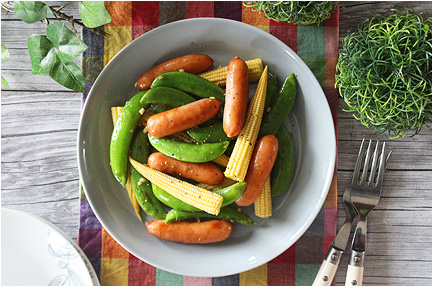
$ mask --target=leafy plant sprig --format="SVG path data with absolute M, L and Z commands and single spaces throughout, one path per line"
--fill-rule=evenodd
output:
M 27 40 L 29 52 L 32 64 L 32 73 L 36 75 L 41 74 L 46 74 L 65 87 L 80 92 L 85 92 L 85 84 L 83 75 L 79 67 L 74 63 L 74 59 L 85 51 L 87 47 L 80 38 L 74 25 L 79 25 L 100 35 L 105 35 L 104 31 L 96 28 L 112 21 L 111 17 L 106 9 L 103 1 L 80 1 L 79 6 L 79 13 L 82 21 L 64 13 L 60 10 L 74 2 L 67 2 L 62 6 L 51 6 L 39 1 L 14 1 L 13 10 L 20 19 L 26 23 L 31 24 L 39 21 L 43 21 L 47 23 L 46 35 L 31 35 Z M 67 20 L 72 26 L 72 31 L 60 20 Z M 12 10 L 10 4 L 6 5 L 3 2 L 2 5 L 8 12 Z M 57 20 L 50 24 L 49 19 L 54 17 Z M 3 44 L 2 46 L 2 55 L 3 53 Z
M 407 9 L 405 13 L 392 9 L 392 15 L 386 17 L 378 15 L 364 21 L 356 32 L 346 37 L 340 50 L 337 66 L 336 86 L 348 107 L 345 111 L 353 113 L 354 117 L 367 127 L 373 126 L 377 132 L 382 133 L 388 131 L 391 138 L 404 137 L 409 130 L 413 130 L 415 135 L 432 121 L 432 18 L 423 20 L 423 16 Z
M 5 60 L 9 58 L 10 54 L 6 46 L 1 41 L 1 61 Z M 8 83 L 6 79 L 2 76 L 1 77 L 1 84 L 7 88 L 9 89 L 10 88 Z
M 337 1 L 243 1 L 243 5 L 252 9 L 251 11 L 263 13 L 266 18 L 279 22 L 291 23 L 301 25 L 305 25 L 317 23 L 318 25 L 322 22 L 330 17 L 332 12 L 337 9 L 339 2 Z

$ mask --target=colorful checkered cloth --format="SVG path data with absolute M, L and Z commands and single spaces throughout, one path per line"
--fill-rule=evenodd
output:
M 120 49 L 142 34 L 159 26 L 180 19 L 200 17 L 212 17 L 225 18 L 244 22 L 266 31 L 280 39 L 299 55 L 315 74 L 327 97 L 336 123 L 338 94 L 334 87 L 334 78 L 338 47 L 339 11 L 335 11 L 330 18 L 319 26 L 315 25 L 302 26 L 290 25 L 269 20 L 243 6 L 241 2 L 222 1 L 210 2 L 193 1 L 189 2 L 175 2 L 171 1 L 155 2 L 146 2 L 131 1 L 113 2 L 107 1 L 106 6 L 112 17 L 112 22 L 102 28 L 110 35 L 104 38 L 83 29 L 83 38 L 88 47 L 83 56 L 82 64 L 86 85 L 86 91 L 83 96 L 83 104 L 94 81 L 102 69 Z M 80 221 L 78 241 L 80 246 L 89 258 L 100 280 L 101 285 L 223 285 L 227 286 L 240 285 L 311 285 L 336 232 L 337 195 L 336 180 L 335 176 L 325 203 L 316 219 L 308 230 L 292 247 L 270 262 L 250 271 L 230 276 L 213 278 L 202 278 L 183 276 L 167 272 L 149 265 L 130 254 L 114 241 L 101 225 L 95 216 L 80 188 Z

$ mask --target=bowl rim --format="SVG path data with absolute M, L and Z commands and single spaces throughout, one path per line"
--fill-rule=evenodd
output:
M 167 267 L 151 260 L 144 260 L 137 256 L 141 260 L 157 268 L 173 273 L 186 276 L 205 277 L 219 277 L 232 275 L 247 271 L 267 263 L 281 254 L 298 241 L 311 226 L 313 222 L 317 217 L 325 201 L 331 185 L 335 171 L 337 156 L 337 146 L 335 125 L 329 104 L 323 90 L 314 74 L 297 53 L 296 53 L 288 46 L 276 37 L 265 31 L 252 25 L 239 21 L 225 18 L 203 17 L 197 18 L 189 18 L 175 21 L 155 27 L 136 38 L 119 50 L 106 65 L 99 74 L 88 93 L 81 111 L 77 139 L 77 154 L 79 174 L 79 178 L 84 192 L 91 208 L 100 223 L 112 238 L 127 251 L 135 256 L 134 252 L 126 245 L 120 242 L 116 234 L 110 226 L 105 225 L 101 219 L 103 217 L 95 207 L 93 201 L 88 199 L 92 197 L 87 190 L 83 178 L 83 169 L 85 165 L 82 155 L 83 146 L 81 141 L 82 127 L 85 124 L 83 119 L 86 112 L 90 105 L 90 101 L 88 99 L 92 97 L 93 91 L 97 89 L 100 81 L 108 71 L 110 67 L 116 65 L 121 55 L 138 44 L 141 39 L 149 37 L 153 35 L 180 23 L 189 22 L 197 22 L 208 21 L 215 22 L 216 24 L 224 22 L 245 27 L 245 28 L 254 30 L 260 35 L 273 38 L 282 45 L 291 53 L 291 57 L 297 62 L 304 66 L 306 74 L 312 81 L 312 85 L 316 86 L 328 104 L 323 107 L 332 123 L 331 127 L 333 134 L 330 144 L 331 149 L 330 156 L 333 160 L 329 161 L 326 175 L 326 179 L 322 185 L 322 189 L 320 193 L 320 200 L 316 202 L 314 211 L 303 224 L 301 229 L 296 232 L 293 242 L 276 255 L 268 256 L 267 260 L 256 265 L 251 265 L 245 268 L 228 273 L 227 272 L 215 275 L 206 274 L 202 275 L 191 272 L 180 272 Z

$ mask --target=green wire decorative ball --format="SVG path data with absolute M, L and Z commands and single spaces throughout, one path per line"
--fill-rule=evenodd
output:
M 353 113 L 354 117 L 367 127 L 373 126 L 375 131 L 381 133 L 388 131 L 390 138 L 404 137 L 411 129 L 414 135 L 418 134 L 422 128 L 432 122 L 432 22 L 431 18 L 424 20 L 421 14 L 417 14 L 405 8 L 405 13 L 393 9 L 391 15 L 386 17 L 379 15 L 374 16 L 371 20 L 365 20 L 360 26 L 358 31 L 346 37 L 340 50 L 337 65 L 336 86 L 348 107 L 345 111 Z
M 262 12 L 266 18 L 279 22 L 291 23 L 301 25 L 307 25 L 316 23 L 319 24 L 330 17 L 332 12 L 337 9 L 339 2 L 337 1 L 244 1 L 243 5 L 251 8 L 253 12 Z

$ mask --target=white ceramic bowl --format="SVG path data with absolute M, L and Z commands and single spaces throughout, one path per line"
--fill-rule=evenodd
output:
M 78 140 L 78 156 L 80 175 L 87 198 L 98 219 L 113 238 L 129 252 L 146 262 L 166 271 L 191 276 L 214 277 L 234 274 L 255 268 L 275 258 L 296 242 L 312 223 L 323 204 L 332 180 L 336 155 L 335 133 L 330 110 L 322 89 L 313 74 L 301 59 L 289 48 L 275 37 L 255 27 L 236 21 L 213 18 L 198 18 L 179 21 L 164 25 L 150 31 L 133 41 L 117 54 L 99 75 L 86 101 L 80 122 Z M 246 59 L 261 58 L 271 73 L 283 80 L 292 72 L 297 75 L 298 91 L 296 102 L 286 123 L 293 134 L 297 164 L 295 177 L 289 192 L 274 198 L 273 216 L 265 220 L 255 217 L 252 207 L 245 209 L 259 225 L 247 226 L 237 224 L 231 237 L 224 242 L 206 245 L 188 245 L 160 240 L 148 233 L 143 222 L 137 219 L 126 192 L 112 175 L 109 160 L 109 145 L 112 129 L 110 107 L 122 105 L 136 93 L 134 84 L 139 75 L 156 63 L 190 53 L 206 53 L 214 59 L 215 66 L 226 65 L 234 55 Z M 149 221 L 153 219 L 145 215 L 144 220 Z

